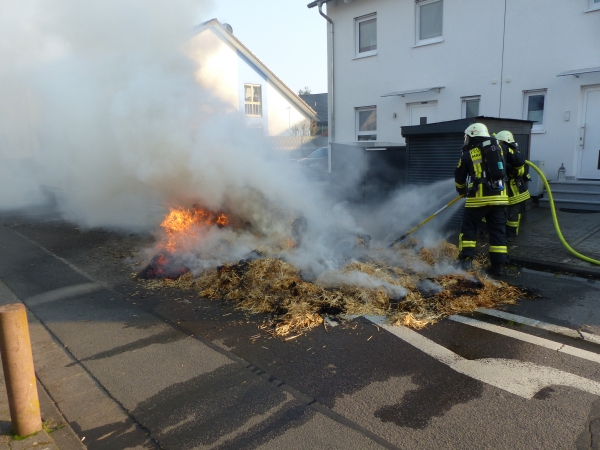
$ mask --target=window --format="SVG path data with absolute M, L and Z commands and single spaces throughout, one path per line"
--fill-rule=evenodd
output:
M 443 21 L 443 0 L 424 0 L 416 2 L 416 45 L 424 45 L 442 41 Z
M 377 54 L 377 21 L 375 13 L 370 15 L 355 19 L 356 53 L 356 57 L 360 57 L 369 56 Z
M 461 118 L 468 118 L 475 117 L 479 116 L 480 96 L 473 96 L 469 97 L 462 97 L 462 103 Z
M 245 97 L 245 114 L 251 116 L 262 116 L 262 106 L 261 85 L 246 84 L 244 85 Z
M 533 121 L 532 132 L 544 132 L 544 116 L 545 104 L 546 90 L 538 90 L 536 91 L 526 91 L 524 94 L 524 102 L 523 115 L 524 119 Z
M 377 128 L 377 118 L 376 107 L 366 107 L 356 109 L 356 119 L 357 141 L 377 141 L 377 136 L 376 132 Z

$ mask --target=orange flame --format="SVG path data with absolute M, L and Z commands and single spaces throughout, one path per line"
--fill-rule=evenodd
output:
M 172 208 L 168 214 L 160 225 L 165 231 L 167 235 L 166 241 L 162 246 L 167 250 L 171 252 L 175 252 L 181 243 L 197 237 L 197 229 L 200 227 L 207 227 L 215 225 L 221 226 L 225 226 L 229 224 L 229 219 L 225 214 L 221 214 L 196 206 L 191 209 L 185 209 L 181 207 L 176 208 Z
M 229 219 L 224 214 L 220 214 L 217 220 L 217 224 L 222 225 L 220 226 L 225 226 L 229 224 Z

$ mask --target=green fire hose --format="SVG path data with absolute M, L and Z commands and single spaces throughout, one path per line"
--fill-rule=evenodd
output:
M 561 231 L 557 218 L 556 211 L 553 198 L 550 187 L 546 178 L 543 173 L 536 165 L 529 161 L 526 161 L 526 164 L 533 168 L 538 174 L 541 178 L 548 194 L 549 202 L 552 214 L 554 226 L 558 236 L 561 242 L 568 251 L 575 256 L 583 260 L 593 264 L 600 265 L 600 261 L 590 258 L 574 250 L 566 241 Z
M 430 216 L 414 227 L 412 229 L 395 240 L 388 246 L 391 248 L 397 243 L 401 241 L 420 227 L 425 224 L 446 209 L 455 203 L 459 200 L 465 196 L 462 194 L 457 197 L 445 205 Z

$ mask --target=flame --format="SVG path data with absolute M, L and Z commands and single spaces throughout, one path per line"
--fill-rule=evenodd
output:
M 186 209 L 182 207 L 172 208 L 160 225 L 165 231 L 167 235 L 166 241 L 162 246 L 170 252 L 175 252 L 181 243 L 197 237 L 197 232 L 199 227 L 222 226 L 227 226 L 229 223 L 229 219 L 224 213 L 218 213 L 196 206 L 190 209 Z
M 223 226 L 225 226 L 229 224 L 229 219 L 223 214 L 219 215 L 219 216 L 217 220 L 217 224 Z
M 288 237 L 284 239 L 282 243 L 283 248 L 287 249 L 291 249 L 296 247 L 296 243 L 292 238 Z

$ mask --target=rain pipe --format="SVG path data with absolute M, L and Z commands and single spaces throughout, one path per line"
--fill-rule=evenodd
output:
M 323 0 L 318 0 L 318 8 L 320 15 L 326 19 L 329 23 L 329 34 L 330 46 L 328 46 L 329 50 L 328 73 L 329 107 L 328 130 L 329 145 L 328 160 L 328 172 L 331 173 L 331 163 L 332 143 L 334 140 L 335 135 L 334 128 L 335 130 L 334 97 L 334 25 L 332 20 L 322 10 Z

